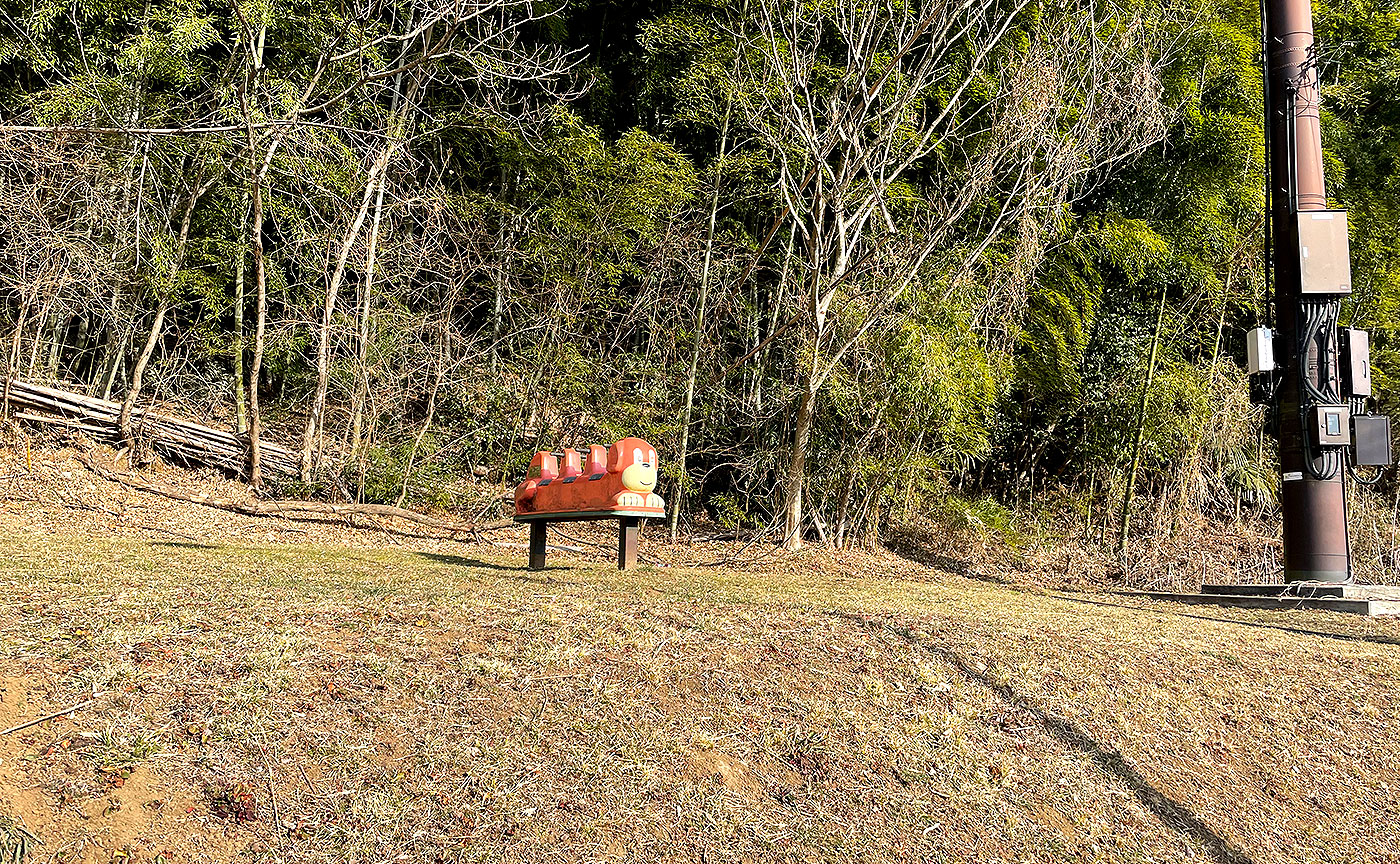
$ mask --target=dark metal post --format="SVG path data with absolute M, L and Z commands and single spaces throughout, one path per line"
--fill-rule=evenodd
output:
M 529 563 L 529 570 L 541 570 L 545 568 L 546 562 L 547 521 L 540 519 L 530 522 Z
M 1330 471 L 1316 444 L 1310 444 L 1303 414 L 1309 407 L 1301 375 L 1307 374 L 1313 388 L 1326 391 L 1337 373 L 1335 307 L 1340 305 L 1340 296 L 1310 294 L 1305 308 L 1298 248 L 1298 211 L 1326 210 L 1319 114 L 1319 91 L 1310 0 L 1265 0 L 1265 56 L 1267 80 L 1267 120 L 1271 137 L 1269 176 L 1274 244 L 1273 273 L 1277 301 L 1276 350 L 1282 374 L 1279 392 L 1279 444 L 1285 577 L 1287 581 L 1349 582 L 1350 574 L 1342 470 Z M 1301 344 L 1302 333 L 1321 318 L 1328 321 L 1308 345 Z M 1301 359 L 1307 358 L 1307 373 Z
M 618 570 L 626 570 L 634 568 L 637 564 L 638 554 L 640 517 L 627 516 L 619 518 Z

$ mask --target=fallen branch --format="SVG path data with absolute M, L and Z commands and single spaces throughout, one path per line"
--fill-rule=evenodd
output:
M 482 524 L 463 524 L 440 519 L 396 506 L 377 504 L 331 504 L 319 502 L 285 500 L 261 502 L 243 502 L 192 495 L 168 486 L 143 480 L 133 475 L 112 470 L 99 465 L 86 454 L 78 453 L 77 457 L 84 466 L 102 478 L 132 488 L 176 500 L 249 516 L 293 518 L 298 515 L 347 517 L 354 515 L 401 519 L 453 534 L 475 533 L 514 527 L 514 521 L 508 519 Z
M 90 698 L 82 702 L 61 710 L 8 728 L 0 732 L 0 736 L 6 735 L 29 728 L 36 725 L 71 714 L 92 703 L 96 699 Z
M 5 402 L 20 409 L 15 415 L 16 419 L 74 429 L 102 441 L 121 442 L 121 403 L 96 398 L 11 378 L 4 380 Z M 179 461 L 213 466 L 242 473 L 247 460 L 247 441 L 234 433 L 142 409 L 131 411 L 131 422 L 137 437 L 165 455 Z M 296 477 L 299 469 L 295 455 L 288 449 L 264 440 L 261 444 L 263 468 Z

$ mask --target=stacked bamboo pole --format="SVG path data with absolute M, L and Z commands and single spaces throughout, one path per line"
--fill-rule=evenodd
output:
M 121 403 L 97 398 L 13 379 L 0 379 L 3 384 L 5 412 L 16 409 L 15 418 L 76 429 L 98 440 L 117 442 L 121 440 L 120 423 Z M 163 456 L 178 462 L 211 466 L 242 474 L 247 465 L 247 441 L 234 433 L 140 409 L 132 411 L 132 430 L 138 439 L 148 443 Z M 263 441 L 261 446 L 263 468 L 290 476 L 297 476 L 298 466 L 296 455 L 286 448 Z

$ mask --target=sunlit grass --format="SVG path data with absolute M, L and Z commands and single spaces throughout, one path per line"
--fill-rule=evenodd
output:
M 1149 606 L 1122 597 L 1034 591 L 942 574 L 896 558 L 867 556 L 859 566 L 809 553 L 747 569 L 643 568 L 625 574 L 586 556 L 555 556 L 550 570 L 525 572 L 515 551 L 463 545 L 455 555 L 278 544 L 160 542 L 129 537 L 17 531 L 0 566 L 0 600 L 6 619 L 0 654 L 27 690 L 32 712 L 99 690 L 99 703 L 64 722 L 0 743 L 0 773 L 23 756 L 26 774 L 0 777 L 48 790 L 18 809 L 53 840 L 104 844 L 105 800 L 125 794 L 95 763 L 120 761 L 141 795 L 178 800 L 183 807 L 124 806 L 133 851 L 155 837 L 221 831 L 229 857 L 248 848 L 302 861 L 585 859 L 704 860 L 1388 861 L 1400 852 L 1391 831 L 1400 761 L 1386 734 L 1400 719 L 1396 624 L 1322 613 L 1266 613 Z M 251 789 L 259 819 L 241 824 L 212 814 L 209 789 Z M 70 743 L 84 731 L 101 746 Z M 1310 818 L 1321 807 L 1339 818 Z

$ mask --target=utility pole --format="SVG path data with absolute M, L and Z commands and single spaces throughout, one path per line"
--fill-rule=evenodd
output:
M 1285 581 L 1349 582 L 1351 578 L 1344 486 L 1346 444 L 1350 443 L 1349 416 L 1341 389 L 1337 320 L 1342 298 L 1350 289 L 1345 212 L 1327 210 L 1319 117 L 1319 83 L 1310 0 L 1263 0 L 1266 73 L 1266 106 L 1270 156 L 1268 168 L 1272 247 L 1272 271 L 1276 308 L 1275 352 L 1279 370 L 1277 400 Z M 1328 424 L 1347 437 L 1329 436 Z
M 1319 118 L 1319 79 L 1309 0 L 1261 0 L 1264 46 L 1268 213 L 1266 243 L 1273 294 L 1273 327 L 1260 326 L 1250 331 L 1247 345 L 1252 396 L 1270 405 L 1279 447 L 1285 584 L 1203 584 L 1199 594 L 1149 592 L 1155 598 L 1197 603 L 1280 609 L 1316 608 L 1372 615 L 1400 613 L 1400 593 L 1383 587 L 1353 584 L 1347 521 L 1346 476 L 1367 484 L 1378 482 L 1393 462 L 1389 418 L 1370 412 L 1372 392 L 1368 334 L 1363 330 L 1337 328 L 1342 299 L 1351 292 L 1347 213 L 1327 209 Z M 1368 480 L 1355 470 L 1358 466 L 1376 470 Z

